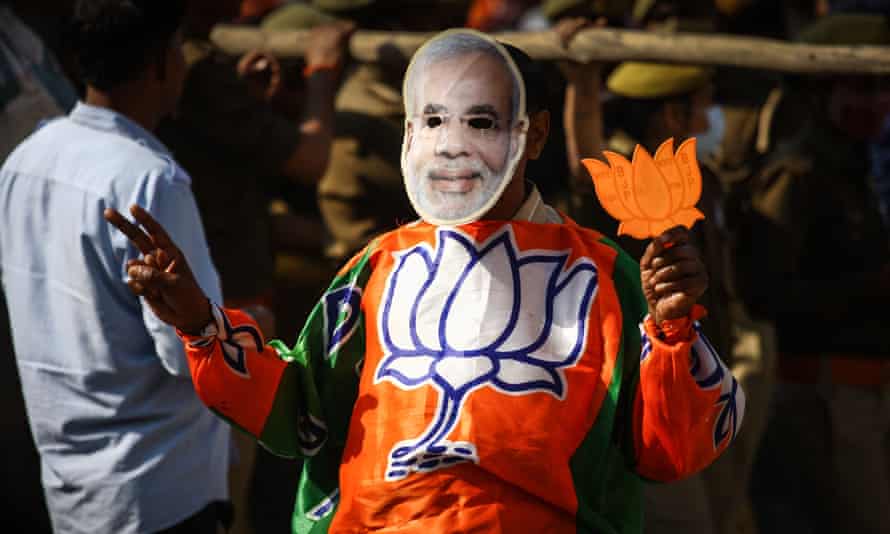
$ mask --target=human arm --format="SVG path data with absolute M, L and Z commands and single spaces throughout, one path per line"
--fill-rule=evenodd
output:
M 127 200 L 142 205 L 147 213 L 166 227 L 179 245 L 179 252 L 188 260 L 195 282 L 202 292 L 215 301 L 221 301 L 220 281 L 211 259 L 198 209 L 187 177 L 178 166 L 172 164 L 161 171 L 152 172 L 142 179 Z M 158 318 L 146 301 L 141 299 L 140 304 L 143 324 L 154 345 L 155 352 L 165 370 L 174 376 L 189 379 L 189 371 L 183 347 L 174 329 Z M 128 263 L 141 255 L 139 249 L 129 244 L 119 235 L 111 237 L 116 249 L 123 251 L 119 272 L 123 281 L 128 281 Z
M 327 168 L 334 131 L 334 105 L 339 73 L 346 56 L 346 46 L 349 37 L 355 28 L 351 23 L 340 22 L 313 28 L 310 34 L 310 40 L 306 55 L 305 83 L 306 89 L 302 112 L 298 120 L 300 132 L 300 143 L 284 164 L 285 174 L 305 183 L 315 183 L 323 176 Z
M 292 181 L 314 186 L 325 172 L 333 131 L 333 109 L 339 75 L 337 66 L 344 61 L 348 29 L 336 27 L 334 44 L 328 39 L 322 43 L 341 48 L 308 58 L 316 70 L 308 79 L 300 81 L 300 91 L 286 91 L 281 73 L 275 74 L 277 62 L 267 53 L 251 54 L 241 62 L 240 71 L 232 64 L 231 59 L 215 53 L 194 54 L 197 58 L 190 66 L 176 120 L 169 126 L 177 132 L 167 132 L 182 138 L 181 144 L 193 143 L 218 153 L 219 157 L 243 167 L 248 174 L 258 177 L 284 176 Z M 275 103 L 288 99 L 288 113 L 282 113 Z M 281 97 L 271 94 L 266 98 L 267 90 L 275 93 L 276 89 L 268 86 L 278 86 Z M 327 68 L 319 69 L 321 61 L 332 61 Z M 254 81 L 264 78 L 268 83 L 258 84 Z M 322 36 L 330 35 L 319 30 Z
M 566 80 L 565 99 L 563 113 L 567 158 L 573 182 L 573 188 L 592 191 L 592 185 L 581 165 L 581 159 L 599 154 L 603 147 L 602 113 L 600 100 L 601 66 L 596 63 L 583 64 L 572 61 L 562 61 L 557 64 Z M 577 33 L 585 28 L 592 27 L 594 23 L 584 18 L 574 18 L 561 20 L 554 28 L 562 46 L 566 48 Z
M 223 309 L 210 302 L 196 282 L 185 258 L 162 226 L 140 207 L 133 205 L 131 212 L 144 231 L 113 210 L 106 210 L 106 219 L 125 234 L 144 255 L 129 263 L 130 289 L 142 297 L 161 320 L 177 328 L 186 350 L 190 370 L 197 394 L 208 407 L 255 437 L 271 451 L 284 456 L 310 456 L 318 452 L 332 432 L 339 443 L 344 439 L 348 420 L 341 408 L 351 406 L 346 392 L 357 391 L 356 365 L 363 355 L 364 338 L 362 332 L 362 313 L 332 313 L 346 308 L 360 310 L 359 292 L 342 290 L 367 277 L 366 260 L 337 278 L 310 316 L 294 347 L 290 349 L 278 341 L 265 342 L 256 322 L 243 311 Z M 341 337 L 333 349 L 330 342 L 346 330 L 350 333 L 348 338 Z M 336 376 L 337 388 L 329 387 L 332 374 Z M 328 363 L 335 357 L 337 364 Z
M 281 114 L 296 124 L 300 140 L 281 164 L 280 172 L 298 182 L 313 185 L 324 173 L 327 168 L 331 143 L 333 138 L 334 104 L 340 72 L 346 54 L 345 47 L 354 28 L 353 24 L 340 21 L 315 27 L 311 31 L 305 59 L 304 77 L 302 91 L 289 91 L 282 81 L 281 66 L 275 57 L 265 52 L 254 51 L 243 56 L 237 66 L 238 75 L 247 82 L 249 91 L 254 99 L 270 103 L 285 111 Z
M 717 458 L 730 443 L 738 431 L 744 414 L 745 396 L 738 384 L 696 324 L 703 311 L 695 305 L 707 286 L 707 277 L 697 251 L 688 243 L 688 231 L 673 228 L 650 243 L 640 263 L 641 284 L 649 312 L 642 325 L 639 371 L 630 409 L 634 457 L 637 472 L 645 478 L 662 481 L 677 480 L 701 470 Z

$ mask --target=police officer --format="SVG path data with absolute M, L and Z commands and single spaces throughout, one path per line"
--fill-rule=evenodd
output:
M 335 137 L 332 148 L 330 166 L 319 184 L 318 197 L 322 214 L 332 238 L 325 252 L 334 263 L 340 263 L 366 244 L 373 236 L 416 218 L 402 187 L 400 156 L 404 115 L 401 97 L 401 80 L 409 59 L 392 54 L 385 61 L 352 65 L 346 72 L 335 102 Z M 434 7 L 426 3 L 403 1 L 376 2 L 372 0 L 313 0 L 313 7 L 325 14 L 354 22 L 362 29 L 387 30 L 431 31 L 462 25 L 469 2 L 460 0 L 439 0 Z
M 885 329 L 890 320 L 887 303 L 890 298 L 890 235 L 882 221 L 870 180 L 867 142 L 876 135 L 890 108 L 890 85 L 885 78 L 861 75 L 825 76 L 797 83 L 795 97 L 808 105 L 810 112 L 793 139 L 773 151 L 766 166 L 750 183 L 753 207 L 748 236 L 739 243 L 748 276 L 740 280 L 753 311 L 776 320 L 780 355 L 778 368 L 780 381 L 754 480 L 755 503 L 763 531 L 852 532 L 873 533 L 890 531 L 890 466 L 890 342 Z M 814 44 L 857 45 L 890 45 L 890 29 L 882 16 L 846 14 L 824 17 L 802 32 L 799 41 Z

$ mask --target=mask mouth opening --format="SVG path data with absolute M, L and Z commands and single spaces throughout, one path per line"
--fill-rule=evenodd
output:
M 401 158 L 403 178 L 408 197 L 413 207 L 423 220 L 436 225 L 460 225 L 478 220 L 496 204 L 509 184 L 524 153 L 529 122 L 526 114 L 525 83 L 518 68 L 505 48 L 491 37 L 473 30 L 457 29 L 441 33 L 426 42 L 413 56 L 405 75 L 403 86 L 406 119 Z

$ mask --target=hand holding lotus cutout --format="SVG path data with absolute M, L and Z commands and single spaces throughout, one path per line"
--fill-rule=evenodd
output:
M 593 159 L 581 160 L 593 179 L 597 196 L 605 210 L 620 222 L 618 235 L 626 234 L 638 239 L 655 238 L 670 228 L 681 226 L 691 229 L 693 223 L 705 217 L 695 206 L 701 195 L 701 176 L 696 157 L 696 143 L 692 137 L 681 144 L 675 155 L 673 148 L 673 139 L 669 139 L 660 145 L 653 158 L 642 146 L 637 145 L 631 162 L 621 155 L 610 151 L 603 152 L 609 164 Z

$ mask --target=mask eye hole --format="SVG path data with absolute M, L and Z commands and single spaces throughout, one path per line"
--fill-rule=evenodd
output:
M 435 115 L 425 117 L 425 123 L 426 127 L 431 128 L 436 128 L 442 125 L 443 121 L 442 117 Z
M 492 130 L 495 126 L 495 122 L 492 118 L 486 117 L 472 117 L 467 122 L 470 127 L 474 129 L 481 130 Z

